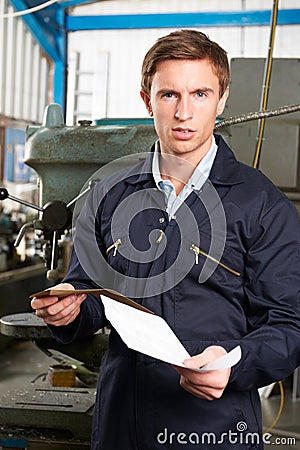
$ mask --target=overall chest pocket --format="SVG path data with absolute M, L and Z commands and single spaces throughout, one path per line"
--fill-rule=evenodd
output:
M 243 283 L 244 265 L 244 258 L 243 254 L 230 247 L 226 244 L 224 248 L 219 256 L 215 256 L 211 253 L 207 244 L 204 239 L 199 246 L 198 243 L 189 243 L 189 250 L 194 261 L 191 271 L 192 277 L 197 279 L 201 283 L 205 282 L 214 284 L 223 287 L 230 286 L 233 288 L 241 287 Z
M 241 266 L 239 262 L 234 260 L 233 256 L 228 249 L 224 249 L 222 257 L 218 259 L 214 257 L 196 245 L 195 244 L 191 244 L 190 250 L 192 250 L 195 256 L 195 265 L 199 265 L 199 258 L 203 258 L 210 262 L 213 267 L 214 265 L 216 269 L 220 267 L 221 268 L 235 276 L 239 277 L 242 275 L 241 270 Z M 239 271 L 235 268 L 239 266 Z
M 126 236 L 120 234 L 118 238 L 113 241 L 111 240 L 106 244 L 106 248 L 105 252 L 108 264 L 110 265 L 110 267 L 121 273 L 126 274 L 128 267 L 129 260 L 128 257 L 128 251 L 126 251 Z
M 126 243 L 126 236 L 120 233 L 116 235 L 119 236 L 113 240 L 111 238 L 106 242 L 105 249 L 105 255 L 109 268 L 108 272 L 110 277 L 105 281 L 109 284 L 106 286 L 117 291 L 124 293 L 126 288 L 126 280 L 128 272 L 129 260 L 127 256 Z

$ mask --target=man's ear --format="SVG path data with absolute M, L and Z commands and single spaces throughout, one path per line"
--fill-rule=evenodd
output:
M 226 88 L 226 89 L 219 101 L 217 108 L 217 116 L 219 116 L 223 113 L 227 99 L 229 95 L 229 88 Z
M 149 95 L 142 90 L 140 91 L 140 95 L 145 104 L 147 109 L 150 116 L 154 115 L 153 114 L 152 108 Z

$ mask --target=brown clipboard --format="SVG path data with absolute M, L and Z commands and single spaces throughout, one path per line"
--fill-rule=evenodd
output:
M 97 289 L 82 289 L 76 290 L 60 289 L 50 288 L 45 290 L 44 290 L 29 296 L 30 299 L 47 297 L 51 296 L 55 296 L 59 298 L 63 298 L 70 295 L 85 294 L 92 294 L 98 296 L 103 295 L 119 302 L 135 308 L 136 309 L 152 314 L 155 314 L 150 310 L 127 297 L 114 290 L 101 288 Z

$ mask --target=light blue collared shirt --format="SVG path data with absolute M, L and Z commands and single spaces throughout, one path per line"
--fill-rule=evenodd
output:
M 156 142 L 152 165 L 152 171 L 157 188 L 165 194 L 167 205 L 166 211 L 169 215 L 169 219 L 176 218 L 175 213 L 187 197 L 195 190 L 199 191 L 207 179 L 210 173 L 218 148 L 213 135 L 212 145 L 207 153 L 196 167 L 190 178 L 183 188 L 177 196 L 173 183 L 169 180 L 162 180 L 159 165 L 159 156 L 160 150 L 159 145 L 159 141 Z

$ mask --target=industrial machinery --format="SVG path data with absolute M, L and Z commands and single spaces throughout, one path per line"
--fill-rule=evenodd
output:
M 21 229 L 16 241 L 15 246 L 19 244 L 27 229 L 32 228 L 36 230 L 43 243 L 44 256 L 46 264 L 49 269 L 47 276 L 50 281 L 57 281 L 63 277 L 66 271 L 72 243 L 71 235 L 72 217 L 72 212 L 76 202 L 86 194 L 97 180 L 97 170 L 111 162 L 117 160 L 113 167 L 114 171 L 122 169 L 126 165 L 138 162 L 141 153 L 148 152 L 156 138 L 154 127 L 144 124 L 121 126 L 92 126 L 92 121 L 81 121 L 79 126 L 65 127 L 62 108 L 56 104 L 51 104 L 46 109 L 42 127 L 28 126 L 26 140 L 25 163 L 34 169 L 39 177 L 39 188 L 40 198 L 39 205 L 33 205 L 11 196 L 4 188 L 0 189 L 0 200 L 7 198 L 23 203 L 38 211 L 37 219 L 24 225 Z M 89 184 L 81 191 L 84 184 L 89 179 Z M 131 154 L 132 158 L 121 158 Z

